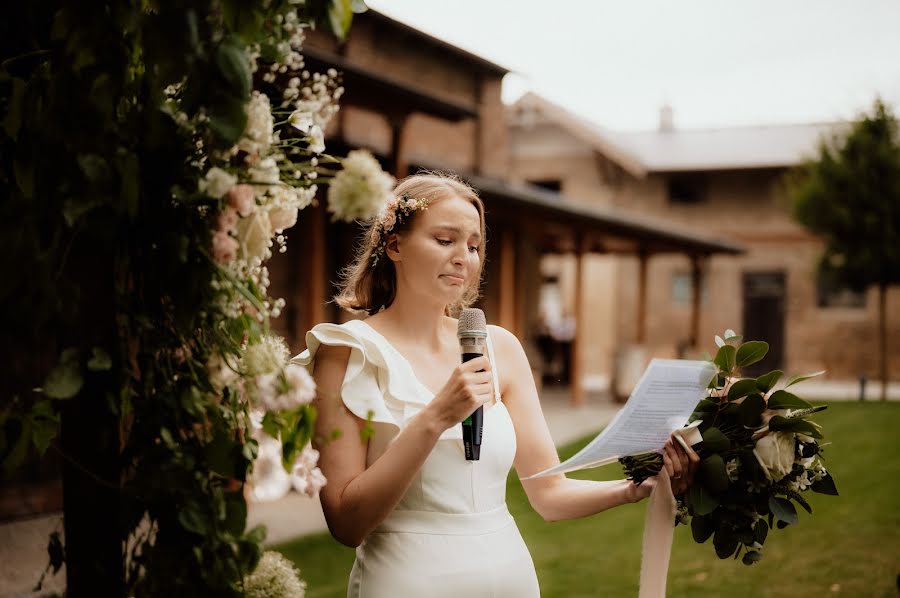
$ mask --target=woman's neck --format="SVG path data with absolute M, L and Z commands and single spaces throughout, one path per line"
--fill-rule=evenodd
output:
M 444 311 L 444 306 L 421 301 L 404 294 L 398 294 L 393 303 L 377 315 L 377 319 L 381 324 L 382 330 L 389 330 L 391 335 L 399 340 L 438 352 L 446 348 L 448 333 L 450 326 Z

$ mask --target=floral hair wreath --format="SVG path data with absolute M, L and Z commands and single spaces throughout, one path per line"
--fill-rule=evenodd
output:
M 404 223 L 416 210 L 426 210 L 432 199 L 414 198 L 405 193 L 399 198 L 393 198 L 387 203 L 373 225 L 378 235 L 378 240 L 372 252 L 371 257 L 373 267 L 378 263 L 385 251 L 388 236 L 398 225 Z

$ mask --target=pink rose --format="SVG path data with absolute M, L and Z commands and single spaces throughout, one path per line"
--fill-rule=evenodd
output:
M 212 249 L 213 259 L 218 263 L 224 265 L 229 263 L 236 258 L 239 246 L 237 241 L 226 232 L 221 230 L 213 234 L 212 243 Z
M 217 216 L 217 222 L 218 230 L 228 233 L 234 231 L 237 225 L 238 217 L 236 210 L 232 207 L 228 206 L 219 212 Z
M 255 210 L 255 192 L 253 186 L 246 184 L 239 184 L 232 187 L 227 194 L 228 204 L 238 212 L 243 218 L 249 215 Z

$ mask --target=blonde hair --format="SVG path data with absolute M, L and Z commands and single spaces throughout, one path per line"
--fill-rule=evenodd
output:
M 340 290 L 333 300 L 343 309 L 356 314 L 364 313 L 372 315 L 392 304 L 395 298 L 397 285 L 395 264 L 384 255 L 373 264 L 372 254 L 382 240 L 377 217 L 366 223 L 354 259 L 341 273 Z M 463 308 L 468 307 L 478 299 L 479 295 L 485 255 L 486 229 L 483 203 L 476 191 L 454 174 L 434 171 L 424 171 L 407 177 L 400 181 L 393 191 L 394 198 L 407 197 L 427 200 L 429 204 L 446 199 L 460 198 L 475 206 L 479 214 L 481 238 L 478 248 L 480 260 L 477 274 L 457 302 L 448 306 L 447 315 L 456 316 Z M 402 234 L 413 227 L 417 216 L 415 212 L 397 223 L 390 233 Z

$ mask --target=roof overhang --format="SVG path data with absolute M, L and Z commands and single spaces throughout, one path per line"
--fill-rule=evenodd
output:
M 566 198 L 560 194 L 531 185 L 510 183 L 503 180 L 473 175 L 465 178 L 478 190 L 489 213 L 514 218 L 524 218 L 541 224 L 534 230 L 547 236 L 543 249 L 553 251 L 579 250 L 606 253 L 647 254 L 674 253 L 702 256 L 717 254 L 737 255 L 745 252 L 744 248 L 737 244 L 699 234 L 693 231 L 648 219 L 637 215 L 627 214 L 620 209 L 582 204 Z M 576 237 L 581 239 L 579 247 L 567 247 L 565 242 L 554 242 L 554 238 L 561 240 Z
M 341 72 L 345 91 L 341 99 L 342 105 L 353 105 L 389 115 L 419 113 L 454 122 L 477 117 L 478 113 L 476 107 L 436 95 L 425 89 L 350 62 L 341 56 L 310 46 L 304 46 L 303 53 L 308 70 L 324 72 L 331 67 Z

